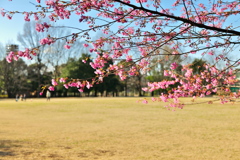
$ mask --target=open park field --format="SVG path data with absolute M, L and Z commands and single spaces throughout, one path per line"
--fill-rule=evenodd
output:
M 135 103 L 140 98 L 54 98 L 49 102 L 44 99 L 38 99 L 15 102 L 14 99 L 0 99 L 0 160 L 46 160 L 50 159 L 59 160 L 109 160 L 240 160 L 240 103 L 222 105 L 218 101 L 211 104 L 188 105 L 182 110 L 178 110 L 174 112 L 166 110 L 161 102 L 150 102 L 149 104 Z

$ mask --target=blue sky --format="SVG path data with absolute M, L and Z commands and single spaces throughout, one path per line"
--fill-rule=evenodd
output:
M 2 15 L 0 15 L 0 42 L 4 44 L 5 44 L 8 42 L 18 43 L 17 42 L 16 37 L 18 33 L 22 31 L 24 22 L 24 15 L 20 14 L 15 14 L 11 21 L 5 17 L 2 17 Z M 10 1 L 6 0 L 1 0 L 0 3 L 0 8 L 4 8 L 5 10 L 12 11 L 27 11 L 35 9 L 35 8 L 30 2 L 29 4 L 29 0 L 14 0 Z
M 16 38 L 18 33 L 22 32 L 24 23 L 25 23 L 24 16 L 25 15 L 21 14 L 17 13 L 19 14 L 15 14 L 11 20 L 5 17 L 2 17 L 2 15 L 0 15 L 0 43 L 5 44 L 10 42 L 11 43 L 18 44 L 17 40 Z M 13 1 L 5 0 L 0 0 L 0 8 L 4 8 L 5 10 L 12 11 L 21 11 L 19 12 L 28 11 L 35 11 L 36 9 L 34 5 L 29 2 L 31 2 L 37 5 L 36 0 L 11 0 Z M 75 19 L 77 18 L 73 16 L 70 20 L 58 21 L 57 24 L 60 25 L 79 27 L 78 19 Z M 33 17 L 31 17 L 31 20 L 33 20 Z
M 10 20 L 5 17 L 0 16 L 0 43 L 4 44 L 9 43 L 18 44 L 17 39 L 16 41 L 17 35 L 18 33 L 22 32 L 24 23 L 25 23 L 23 14 L 15 14 L 12 19 L 13 20 Z M 3 8 L 9 11 L 35 11 L 36 9 L 34 5 L 29 2 L 31 2 L 37 4 L 35 0 L 11 0 L 13 1 L 5 0 L 0 0 L 0 8 Z M 59 21 L 58 20 L 57 25 L 73 26 L 72 27 L 82 28 L 85 27 L 83 23 L 81 25 L 78 21 L 78 17 L 76 16 L 71 16 L 71 20 L 65 20 Z M 236 16 L 237 17 L 231 18 L 233 24 L 238 23 L 240 17 Z M 163 4 L 166 8 L 166 5 L 170 5 L 172 2 L 167 4 L 164 0 Z M 44 0 L 42 0 L 42 3 L 44 3 Z
M 22 32 L 24 23 L 25 23 L 24 19 L 24 15 L 18 13 L 13 16 L 12 20 L 9 20 L 8 18 L 0 16 L 0 43 L 4 44 L 9 43 L 19 44 L 18 43 L 16 39 L 18 33 Z M 0 9 L 3 8 L 6 10 L 11 11 L 21 11 L 19 12 L 28 11 L 35 11 L 36 9 L 34 5 L 31 3 L 37 4 L 36 1 L 37 0 L 11 0 L 13 1 L 5 0 L 0 0 Z M 74 27 L 78 27 L 82 28 L 84 27 L 82 23 L 80 26 L 80 23 L 78 21 L 79 18 L 75 15 L 76 16 L 72 15 L 70 19 L 71 20 L 62 20 L 57 22 L 58 25 L 62 25 Z M 44 7 L 44 1 L 42 0 L 42 3 Z M 33 17 L 30 19 L 33 20 Z

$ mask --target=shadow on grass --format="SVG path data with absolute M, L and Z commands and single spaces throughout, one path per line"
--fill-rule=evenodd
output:
M 15 156 L 14 151 L 17 147 L 21 147 L 22 146 L 18 144 L 21 143 L 17 141 L 5 140 L 0 140 L 0 157 Z

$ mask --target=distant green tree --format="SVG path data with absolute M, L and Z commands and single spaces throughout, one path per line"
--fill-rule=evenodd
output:
M 163 47 L 156 51 L 156 56 L 154 56 L 151 60 L 149 67 L 149 71 L 147 74 L 146 79 L 150 82 L 159 82 L 163 80 L 168 80 L 171 78 L 169 77 L 164 76 L 164 70 L 170 70 L 170 67 L 172 63 L 176 62 L 178 65 L 178 67 L 174 70 L 179 74 L 181 74 L 182 65 L 181 64 L 183 60 L 183 59 L 181 55 L 171 56 L 168 55 L 171 54 L 175 51 L 174 50 L 166 46 Z M 172 87 L 176 87 L 173 85 L 169 86 L 169 89 L 162 89 L 156 90 L 153 92 L 151 93 L 153 97 L 155 93 L 159 93 L 166 92 Z
M 1 65 L 0 68 L 0 72 L 1 72 L 0 77 L 0 93 L 1 95 L 3 91 L 4 93 L 4 86 L 3 75 L 1 71 L 2 70 L 1 68 L 4 66 Z M 3 57 L 7 54 L 6 53 L 5 49 L 2 43 L 0 43 L 0 61 L 2 61 Z M 0 62 L 1 63 L 2 64 L 2 62 Z
M 124 89 L 123 84 L 122 84 L 117 76 L 112 74 L 112 75 L 107 76 L 109 77 L 105 77 L 103 83 L 101 84 L 96 85 L 97 88 L 99 86 L 97 85 L 103 86 L 103 88 L 106 93 L 105 97 L 106 96 L 107 97 L 111 91 L 113 97 L 115 96 L 119 96 L 118 93 Z
M 6 60 L 4 59 L 0 61 L 0 79 L 2 87 L 3 90 L 7 91 L 8 97 L 11 98 L 15 97 L 15 96 L 18 92 L 19 94 L 27 91 L 28 90 L 27 83 L 27 66 L 25 62 L 21 59 L 18 60 L 11 63 L 6 62 Z
M 93 61 L 91 59 L 91 58 L 89 54 L 82 54 L 82 56 L 78 59 L 77 60 L 72 58 L 71 57 L 67 63 L 68 64 L 62 65 L 61 70 L 61 77 L 71 77 L 71 79 L 86 79 L 90 80 L 95 76 L 94 72 L 95 70 L 88 64 Z M 76 93 L 74 94 L 78 93 L 78 92 L 77 88 L 73 87 L 75 88 L 70 88 L 67 90 L 63 90 L 60 92 L 66 92 L 68 91 Z M 89 94 L 92 89 L 92 88 L 89 89 L 85 88 L 84 91 L 85 93 Z M 86 62 L 85 64 L 83 61 L 84 59 Z M 64 88 L 58 88 L 59 90 Z
M 97 92 L 100 92 L 102 97 L 104 92 L 105 92 L 105 96 L 107 97 L 111 91 L 113 97 L 116 96 L 118 96 L 118 93 L 121 91 L 123 91 L 123 85 L 120 81 L 119 77 L 118 77 L 114 74 L 109 73 L 108 76 L 103 79 L 103 82 L 102 82 L 98 84 L 94 85 L 95 91 L 95 97 L 97 94 Z M 109 65 L 113 64 L 113 63 L 112 59 L 109 59 L 103 68 L 104 70 L 108 68 L 109 66 Z
M 136 92 L 134 91 L 137 91 L 139 97 L 142 96 L 143 96 L 142 90 L 143 82 L 142 82 L 145 76 L 142 72 L 138 65 L 130 61 L 130 62 L 125 61 L 127 60 L 123 60 L 119 62 L 118 65 L 123 67 L 124 68 L 126 73 L 126 77 L 123 81 L 123 83 L 121 83 L 122 87 L 124 87 L 125 93 L 125 97 L 129 96 L 128 93 L 131 92 L 132 94 Z M 133 76 L 132 76 L 127 73 L 133 67 L 135 71 L 135 75 Z
M 65 62 L 67 62 L 65 60 L 69 58 L 73 51 L 72 48 L 76 48 L 77 44 L 73 44 L 72 46 L 75 46 L 70 49 L 71 50 L 64 49 L 63 45 L 67 42 L 63 40 L 55 42 L 52 46 L 48 45 L 39 46 L 39 41 L 47 36 L 60 37 L 71 32 L 67 29 L 58 27 L 58 28 L 54 27 L 53 23 L 51 28 L 49 28 L 47 32 L 38 32 L 36 29 L 36 24 L 42 22 L 42 19 L 37 22 L 35 21 L 25 22 L 24 25 L 22 32 L 18 33 L 17 38 L 18 41 L 23 47 L 28 48 L 38 48 L 37 52 L 37 56 L 33 56 L 34 65 L 29 67 L 34 70 L 35 73 L 31 73 L 31 75 L 34 75 L 33 80 L 34 78 L 34 82 L 31 80 L 32 85 L 36 87 L 35 90 L 37 89 L 37 93 L 41 91 L 40 85 L 42 85 L 45 80 L 49 76 L 45 77 L 47 72 L 43 73 L 43 70 L 47 69 L 46 68 L 46 66 L 50 66 L 52 71 L 53 71 L 52 76 L 56 77 L 59 76 L 59 67 L 60 63 Z
M 92 62 L 91 58 L 89 54 L 82 54 L 82 56 L 78 59 L 77 60 L 72 58 L 65 64 L 61 66 L 61 77 L 70 77 L 72 78 L 68 80 L 77 80 L 86 79 L 91 82 L 92 78 L 96 76 L 94 72 L 95 70 L 88 63 Z M 90 89 L 86 88 L 85 87 L 84 92 L 88 97 L 90 93 L 90 92 L 94 90 L 94 96 L 98 96 L 98 93 L 100 93 L 102 97 L 104 94 L 104 92 L 106 97 L 111 91 L 113 95 L 114 96 L 118 96 L 118 92 L 123 90 L 122 89 L 121 84 L 118 78 L 114 75 L 111 74 L 106 77 L 105 77 L 103 82 L 97 83 L 91 88 Z M 74 87 L 75 88 L 70 88 L 67 90 L 63 87 L 57 87 L 57 92 L 59 92 L 59 94 L 64 94 L 64 96 L 67 96 L 67 92 L 73 92 L 75 96 L 79 94 L 79 91 Z M 107 64 L 106 62 L 106 67 L 113 63 L 110 60 Z M 83 61 L 84 59 L 85 63 Z
M 40 67 L 38 63 L 33 63 L 35 64 L 30 64 L 27 68 L 27 79 L 28 87 L 30 92 L 34 92 L 35 90 L 35 95 L 33 96 L 37 96 L 39 95 L 38 91 L 42 89 L 40 88 L 46 84 L 50 84 L 52 78 L 52 74 L 51 72 L 46 69 L 48 69 L 46 65 L 42 64 L 41 65 Z M 38 71 L 39 71 L 39 66 L 41 69 L 39 73 Z M 40 76 L 39 75 L 40 72 Z

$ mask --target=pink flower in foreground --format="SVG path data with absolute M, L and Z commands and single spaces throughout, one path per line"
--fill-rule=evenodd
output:
M 62 85 L 67 89 L 70 87 L 66 84 Z
M 215 52 L 211 51 L 207 53 L 210 55 L 214 55 L 214 53 Z
M 5 16 L 6 12 L 3 11 L 3 8 L 0 12 L 3 17 Z
M 59 84 L 54 80 L 56 79 L 52 79 L 52 84 L 53 86 L 57 86 Z
M 160 99 L 164 102 L 168 102 L 167 97 L 166 97 L 162 94 L 160 97 Z
M 65 50 L 66 49 L 70 49 L 72 47 L 69 45 L 64 45 Z
M 195 54 L 197 52 L 195 51 L 190 51 L 191 54 Z
M 141 102 L 147 104 L 149 102 L 145 99 Z
M 147 89 L 149 88 L 145 87 L 141 89 L 146 92 L 149 90 Z
M 43 38 L 45 39 L 41 39 L 40 42 L 41 45 L 48 44 L 49 45 L 55 42 L 54 41 L 54 40 L 50 38 Z
M 174 70 L 175 69 L 178 67 L 178 64 L 175 62 L 170 65 L 170 69 Z
M 49 86 L 48 88 L 50 91 L 54 91 L 54 87 L 53 86 Z
M 39 18 L 37 14 L 38 13 L 34 13 L 34 20 L 37 21 L 39 20 Z
M 59 81 L 63 83 L 67 82 L 66 81 L 64 78 L 60 78 L 60 80 Z
M 12 17 L 13 16 L 8 15 L 6 15 L 8 19 L 10 19 L 11 21 Z
M 29 13 L 27 12 L 23 13 L 25 14 L 24 20 L 26 21 L 30 21 L 29 17 Z
M 83 89 L 81 88 L 77 90 L 80 92 L 83 92 Z
M 21 57 L 25 55 L 24 54 L 22 51 L 18 51 L 18 55 Z
M 12 62 L 12 57 L 8 56 L 7 55 L 6 60 L 9 64 L 10 63 Z
M 153 97 L 151 98 L 153 102 L 157 100 L 155 97 Z
M 88 47 L 90 45 L 87 44 L 83 44 L 84 47 Z
M 185 75 L 185 77 L 190 77 L 192 74 L 192 69 L 187 69 Z
M 86 86 L 89 90 L 92 86 L 92 83 L 91 85 L 88 81 Z
M 49 27 L 44 25 L 47 23 L 43 24 L 39 24 L 37 23 L 35 27 L 35 29 L 39 32 L 44 32 L 45 27 L 46 28 L 50 28 Z M 38 17 L 35 17 L 35 19 L 38 19 Z
M 132 60 L 132 56 L 129 56 L 129 54 L 126 58 L 126 62 L 131 62 Z
M 15 61 L 17 61 L 19 57 L 15 55 L 13 57 Z

